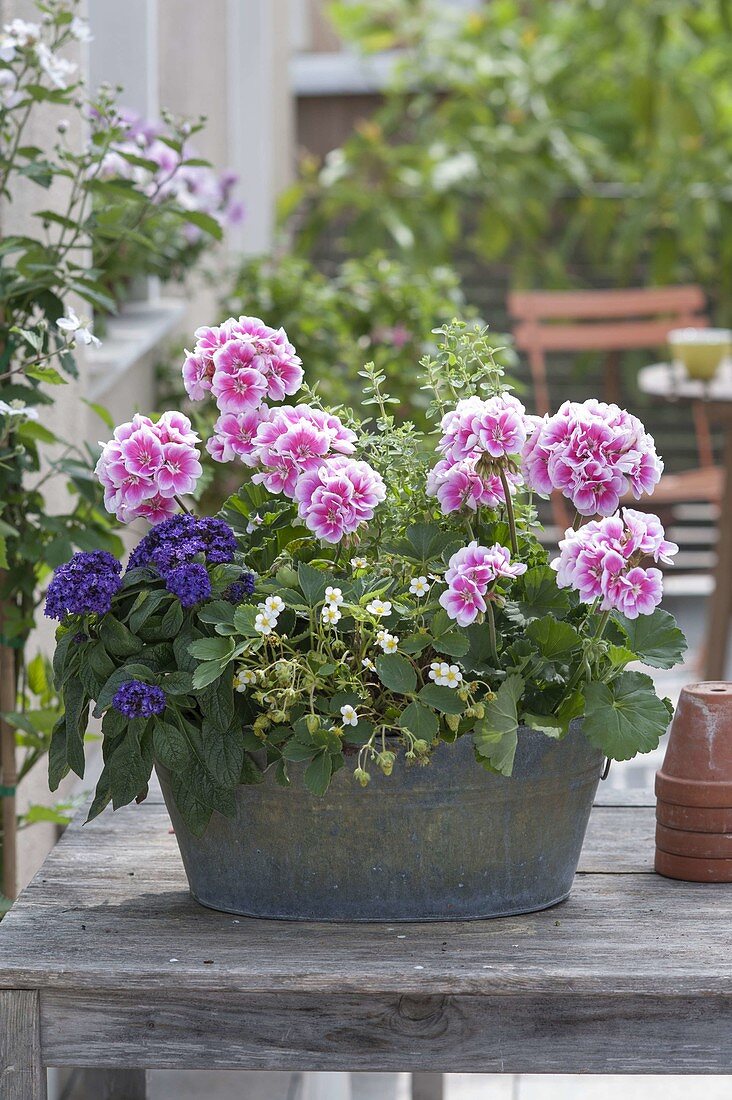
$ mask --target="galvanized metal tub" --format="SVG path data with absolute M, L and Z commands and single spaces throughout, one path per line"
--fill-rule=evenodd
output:
M 207 907 L 252 917 L 317 921 L 425 921 L 481 919 L 535 911 L 563 901 L 570 892 L 601 770 L 602 756 L 583 737 L 577 721 L 566 738 L 558 742 L 527 728 L 520 729 L 513 777 L 490 775 L 475 762 L 471 737 L 438 746 L 428 767 L 397 765 L 389 778 L 372 768 L 372 782 L 364 789 L 354 782 L 349 764 L 336 774 L 325 798 L 311 796 L 296 774 L 289 789 L 282 789 L 269 773 L 262 784 L 238 788 L 235 820 L 215 813 L 203 837 L 194 837 L 178 815 L 165 771 L 158 767 L 163 792 L 174 826 L 193 897 Z

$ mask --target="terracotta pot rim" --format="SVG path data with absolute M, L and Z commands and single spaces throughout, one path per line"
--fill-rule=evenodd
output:
M 732 833 L 704 833 L 672 828 L 659 823 L 656 827 L 656 845 L 658 849 L 669 854 L 692 858 L 709 859 L 732 860 Z
M 732 808 L 732 781 L 683 779 L 667 774 L 661 770 L 656 773 L 655 792 L 658 798 L 670 803 L 692 807 L 721 809 Z
M 732 807 L 693 807 L 658 798 L 656 805 L 656 817 L 657 821 L 669 828 L 675 828 L 691 832 L 712 833 L 725 833 L 732 832 Z
M 669 853 L 657 848 L 655 859 L 655 868 L 656 872 L 666 877 L 679 880 L 713 884 L 732 883 L 732 859 L 697 858 L 689 856 L 682 856 Z

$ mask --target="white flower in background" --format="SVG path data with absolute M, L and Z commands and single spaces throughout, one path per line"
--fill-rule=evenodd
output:
M 56 320 L 57 327 L 75 341 L 81 343 L 86 346 L 92 345 L 96 347 L 101 347 L 101 342 L 97 337 L 93 335 L 89 322 L 85 320 L 80 319 L 73 308 L 69 308 L 66 316 Z
M 369 658 L 364 658 L 362 661 L 362 667 L 369 671 L 375 671 L 376 667 L 373 661 Z
M 265 611 L 260 611 L 255 618 L 254 628 L 259 633 L 266 636 L 273 632 L 277 625 L 277 616 Z
M 249 686 L 253 685 L 256 681 L 257 677 L 255 672 L 251 670 L 242 670 L 237 673 L 234 679 L 234 687 L 237 692 L 245 692 Z
M 429 673 L 429 678 L 433 680 L 438 686 L 446 686 L 452 688 L 457 688 L 463 678 L 462 674 L 457 665 L 450 665 L 446 662 L 432 662 Z
M 251 534 L 260 526 L 265 522 L 260 516 L 256 513 L 249 518 L 246 529 L 246 533 Z
M 2 69 L 0 72 L 0 106 L 8 110 L 13 108 L 23 100 L 23 94 L 17 90 L 17 81 L 15 75 L 11 69 Z M 0 55 L 3 53 L 0 48 Z
M 366 558 L 357 556 L 352 558 L 350 564 L 354 570 L 366 569 L 368 566 L 368 562 Z
M 334 625 L 338 623 L 342 617 L 342 615 L 338 607 L 330 604 L 325 604 L 322 609 L 321 616 L 323 622 L 328 625 Z
M 366 610 L 377 617 L 382 617 L 387 616 L 391 613 L 392 605 L 390 601 L 383 601 L 380 599 L 373 599 L 367 606 Z
M 87 21 L 77 16 L 72 19 L 70 27 L 70 32 L 74 38 L 81 42 L 87 43 L 93 40 L 89 24 Z
M 330 606 L 338 607 L 342 605 L 344 601 L 341 588 L 328 586 L 325 591 L 325 603 Z
M 340 708 L 340 713 L 341 713 L 343 725 L 354 726 L 358 725 L 359 718 L 356 710 L 353 706 L 346 704 Z
M 38 24 L 27 22 L 20 19 L 15 19 L 3 26 L 3 32 L 0 36 L 0 61 L 9 62 L 14 60 L 17 50 L 33 44 L 39 40 L 41 30 Z
M 429 591 L 430 585 L 427 577 L 423 576 L 412 578 L 409 588 L 410 593 L 420 598 L 426 595 Z
M 324 165 L 319 174 L 319 183 L 326 189 L 332 186 L 347 174 L 348 169 L 345 154 L 340 148 L 329 151 L 324 160 Z
M 76 64 L 55 55 L 45 43 L 39 43 L 36 47 L 36 54 L 39 64 L 54 86 L 64 91 L 76 72 L 77 68 Z
M 432 184 L 436 191 L 443 192 L 448 190 L 457 183 L 476 178 L 479 174 L 479 168 L 476 156 L 467 150 L 439 160 L 435 165 L 432 172 Z
M 264 602 L 258 605 L 259 609 L 263 610 L 276 617 L 285 609 L 285 604 L 281 597 L 274 595 L 266 598 Z
M 35 408 L 27 406 L 24 402 L 17 400 L 10 403 L 0 400 L 0 415 L 7 417 L 21 417 L 30 420 L 37 421 L 39 418 L 39 413 Z
M 397 653 L 399 638 L 396 636 L 386 632 L 379 632 L 382 633 L 382 637 L 377 639 L 378 643 L 382 649 L 384 653 L 388 654 Z

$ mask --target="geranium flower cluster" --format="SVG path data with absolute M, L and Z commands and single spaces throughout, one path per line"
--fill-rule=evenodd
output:
M 445 515 L 465 507 L 475 511 L 480 506 L 495 508 L 505 502 L 505 491 L 500 477 L 496 470 L 496 463 L 500 462 L 508 484 L 518 484 L 518 479 L 508 460 L 522 451 L 533 422 L 520 402 L 508 392 L 488 399 L 474 396 L 460 400 L 454 410 L 449 411 L 441 421 L 442 436 L 437 446 L 443 457 L 428 475 L 427 494 L 437 498 Z
M 509 549 L 497 543 L 489 548 L 478 545 L 477 541 L 473 541 L 451 556 L 444 579 L 449 585 L 438 601 L 450 617 L 463 627 L 470 625 L 487 609 L 486 598 L 490 599 L 490 591 L 498 579 L 514 579 L 526 572 L 527 566 L 518 562 L 512 562 Z
M 110 609 L 112 600 L 121 587 L 121 564 L 107 551 L 77 552 L 67 563 L 57 568 L 47 590 L 45 609 L 45 616 L 61 621 L 69 615 L 105 615 Z
M 187 353 L 183 368 L 184 385 L 191 400 L 198 401 L 212 394 L 221 413 L 238 415 L 259 409 L 265 399 L 280 401 L 298 391 L 302 385 L 303 373 L 301 361 L 283 328 L 275 331 L 258 318 L 244 316 L 237 319 L 231 318 L 216 327 L 203 326 L 196 330 L 193 350 Z M 217 433 L 226 429 L 217 427 Z
M 551 563 L 557 574 L 557 583 L 560 588 L 572 587 L 578 592 L 581 600 L 589 604 L 599 600 L 602 611 L 617 610 L 630 619 L 653 612 L 662 600 L 662 572 L 657 568 L 640 564 L 649 559 L 670 563 L 679 546 L 666 539 L 660 520 L 654 515 L 627 508 L 619 515 L 588 522 L 578 530 L 569 529 L 560 543 L 560 556 Z
M 557 490 L 570 500 L 582 516 L 600 515 L 608 516 L 616 511 L 624 494 L 630 490 L 637 500 L 643 493 L 652 493 L 661 476 L 663 464 L 656 452 L 654 441 L 637 418 L 613 404 L 590 400 L 583 403 L 565 402 L 555 415 L 543 417 L 523 448 L 523 472 L 529 487 L 547 495 Z
M 188 418 L 179 412 L 165 412 L 156 423 L 146 416 L 136 414 L 131 421 L 116 427 L 112 440 L 105 444 L 96 467 L 96 474 L 104 489 L 104 500 L 107 510 L 114 513 L 120 522 L 127 523 L 140 516 L 153 524 L 162 522 L 176 511 L 175 497 L 192 493 L 202 472 L 197 445 L 200 441 Z

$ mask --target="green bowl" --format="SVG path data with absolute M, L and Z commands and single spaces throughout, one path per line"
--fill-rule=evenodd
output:
M 673 358 L 682 364 L 689 378 L 704 381 L 711 381 L 715 376 L 722 361 L 732 354 L 732 331 L 723 329 L 685 329 L 672 331 L 668 335 L 669 348 Z

